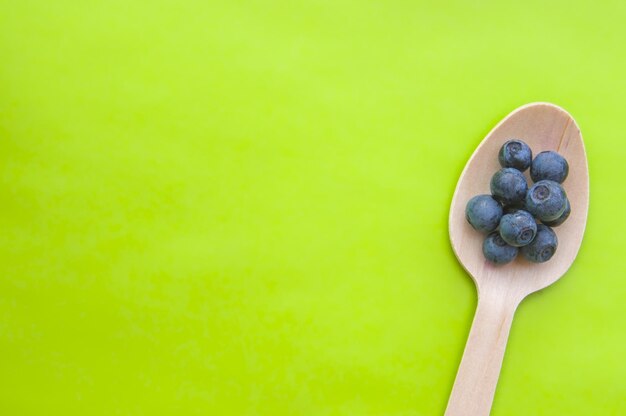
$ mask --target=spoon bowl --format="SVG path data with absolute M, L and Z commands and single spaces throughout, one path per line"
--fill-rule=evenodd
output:
M 576 122 L 567 112 L 555 105 L 547 103 L 532 103 L 516 109 L 493 128 L 471 156 L 460 177 L 451 204 L 449 222 L 449 234 L 454 253 L 476 284 L 479 299 L 476 314 L 446 412 L 447 416 L 467 415 L 480 416 L 489 414 L 513 315 L 519 303 L 528 295 L 552 284 L 567 271 L 575 259 L 581 244 L 586 224 L 589 200 L 589 182 L 587 161 L 583 140 Z M 558 239 L 558 247 L 553 257 L 547 262 L 538 264 L 529 262 L 520 255 L 511 263 L 504 265 L 494 265 L 485 259 L 482 252 L 482 244 L 485 236 L 473 229 L 465 219 L 465 205 L 474 195 L 490 193 L 489 185 L 492 175 L 501 168 L 497 157 L 501 146 L 507 141 L 514 138 L 524 140 L 531 148 L 534 156 L 542 151 L 553 150 L 565 157 L 569 165 L 569 175 L 563 184 L 571 206 L 571 214 L 567 221 L 554 229 Z M 532 183 L 526 170 L 527 181 Z

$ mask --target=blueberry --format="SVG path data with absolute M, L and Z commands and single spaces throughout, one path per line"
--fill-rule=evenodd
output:
M 501 220 L 499 226 L 499 231 L 502 238 L 509 245 L 517 247 L 525 246 L 531 242 L 535 236 L 537 229 L 537 225 L 532 215 L 526 211 L 522 210 L 518 210 L 512 213 L 504 215 Z
M 545 151 L 536 155 L 530 166 L 530 175 L 533 181 L 536 182 L 543 180 L 550 180 L 561 183 L 568 177 L 569 167 L 566 159 L 556 152 L 552 151 Z
M 497 227 L 503 214 L 502 207 L 491 195 L 476 195 L 466 204 L 466 218 L 473 228 L 481 232 L 488 233 L 495 230 Z
M 494 174 L 491 180 L 491 192 L 495 199 L 507 205 L 517 205 L 523 203 L 528 187 L 526 180 L 522 173 L 518 170 L 513 168 L 503 168 Z
M 543 180 L 536 183 L 531 187 L 526 196 L 526 210 L 542 221 L 553 221 L 557 219 L 562 215 L 566 208 L 567 202 L 567 197 L 565 192 L 561 185 L 556 182 L 548 180 Z
M 531 165 L 532 157 L 532 152 L 529 146 L 524 142 L 518 139 L 514 139 L 506 142 L 501 148 L 498 156 L 500 164 L 503 167 L 515 168 L 523 172 Z
M 556 235 L 551 228 L 540 223 L 537 227 L 537 233 L 534 240 L 530 244 L 523 247 L 521 249 L 523 256 L 529 261 L 537 263 L 542 263 L 549 260 L 554 254 L 558 245 L 558 240 Z
M 483 253 L 486 259 L 495 264 L 505 264 L 514 260 L 518 253 L 518 248 L 509 245 L 503 240 L 498 232 L 493 232 L 485 238 L 483 245 Z
M 550 221 L 543 221 L 544 224 L 549 226 L 551 227 L 555 227 L 560 225 L 566 221 L 569 216 L 571 212 L 571 207 L 569 201 L 570 200 L 566 200 L 566 207 L 564 211 L 561 215 L 561 216 L 554 220 Z

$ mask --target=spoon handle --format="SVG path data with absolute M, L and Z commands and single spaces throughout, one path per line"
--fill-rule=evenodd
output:
M 486 291 L 480 294 L 476 311 L 472 326 L 447 407 L 445 416 L 485 416 L 489 415 L 500 371 L 512 320 L 519 301 L 504 296 L 496 291 Z

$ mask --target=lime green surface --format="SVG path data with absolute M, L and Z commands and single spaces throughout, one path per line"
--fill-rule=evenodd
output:
M 533 101 L 550 101 L 565 107 L 577 119 L 586 140 L 591 172 L 591 208 L 586 237 L 575 265 L 558 284 L 524 301 L 516 316 L 492 415 L 622 415 L 626 414 L 624 217 L 626 59 L 625 2 L 528 2 L 431 5 L 412 1 L 18 1 L 0 0 L 0 415 L 439 415 L 443 412 L 474 312 L 476 292 L 449 249 L 446 217 L 454 186 L 466 159 L 491 127 L 515 107 Z

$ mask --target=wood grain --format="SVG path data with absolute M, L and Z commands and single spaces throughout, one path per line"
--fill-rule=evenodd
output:
M 489 414 L 515 309 L 526 296 L 555 282 L 567 271 L 578 253 L 585 229 L 589 200 L 589 182 L 587 161 L 583 140 L 576 122 L 566 111 L 554 105 L 546 103 L 532 103 L 515 110 L 497 125 L 480 144 L 469 160 L 461 175 L 452 200 L 449 221 L 450 239 L 454 253 L 475 282 L 478 294 L 478 306 L 446 412 L 446 416 L 480 416 Z M 571 215 L 563 225 L 554 228 L 558 239 L 558 249 L 550 261 L 540 264 L 529 263 L 521 255 L 512 263 L 498 267 L 485 260 L 482 251 L 483 235 L 472 228 L 466 221 L 464 212 L 466 204 L 473 195 L 490 193 L 489 186 L 491 177 L 500 167 L 497 156 L 502 144 L 512 138 L 522 139 L 532 148 L 533 155 L 546 150 L 555 150 L 566 158 L 570 168 L 568 177 L 563 184 L 571 204 Z M 531 185 L 527 170 L 525 174 Z

